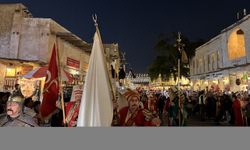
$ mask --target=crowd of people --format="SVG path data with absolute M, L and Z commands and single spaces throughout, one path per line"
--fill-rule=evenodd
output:
M 126 99 L 127 105 L 120 108 L 115 101 L 114 104 L 114 108 L 117 112 L 113 126 L 188 126 L 187 121 L 190 118 L 194 117 L 198 118 L 201 122 L 205 122 L 207 120 L 213 120 L 215 127 L 225 123 L 229 126 L 250 126 L 250 95 L 246 92 L 236 92 L 234 93 L 229 91 L 225 92 L 220 91 L 208 90 L 208 89 L 199 91 L 183 90 L 178 91 L 177 87 L 173 86 L 167 90 L 157 90 L 138 88 L 134 90 L 128 89 L 125 90 L 122 95 Z M 63 122 L 63 117 L 61 105 L 57 104 L 58 109 L 47 119 L 42 118 L 39 114 L 40 101 L 34 101 L 31 97 L 25 98 L 22 94 L 18 84 L 12 93 L 0 93 L 0 126 L 27 126 L 34 127 L 38 126 L 47 127 L 61 127 L 65 126 Z M 66 126 L 70 127 L 76 127 L 81 98 L 81 95 L 74 101 L 67 102 L 65 108 L 66 108 Z
M 191 118 L 198 118 L 199 122 L 213 121 L 215 126 L 221 126 L 219 125 L 228 126 L 250 126 L 250 95 L 246 92 L 241 91 L 235 92 L 217 90 L 211 89 L 209 90 L 207 89 L 199 91 L 184 90 L 178 91 L 177 87 L 173 86 L 167 90 L 147 90 L 140 88 L 133 90 L 140 95 L 138 107 L 148 113 L 144 113 L 144 118 L 147 118 L 145 114 L 150 114 L 154 116 L 159 118 L 162 126 L 188 126 L 187 120 Z M 120 113 L 122 117 L 122 110 Z M 166 122 L 163 121 L 166 120 Z
M 214 119 L 215 123 L 219 126 L 221 122 L 225 122 L 229 124 L 227 125 L 234 126 L 249 126 L 250 116 L 249 117 L 250 111 L 250 95 L 248 95 L 248 92 L 239 91 L 237 92 L 233 92 L 227 91 L 227 92 L 208 90 L 201 90 L 203 91 L 194 92 L 191 94 L 189 96 L 190 101 L 193 105 L 194 106 L 192 114 L 198 113 L 200 116 L 200 120 L 202 121 L 206 121 L 206 119 Z

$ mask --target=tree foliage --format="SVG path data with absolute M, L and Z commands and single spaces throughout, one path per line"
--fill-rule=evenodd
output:
M 176 81 L 178 74 L 178 60 L 181 56 L 181 55 L 176 45 L 177 33 L 173 33 L 171 34 L 165 35 L 161 35 L 160 34 L 159 39 L 154 48 L 156 52 L 156 56 L 149 68 L 149 75 L 153 80 L 158 78 L 159 74 L 161 74 L 162 78 L 164 81 L 169 79 L 173 76 Z M 205 42 L 202 40 L 194 41 L 190 41 L 187 37 L 182 35 L 181 37 L 182 41 L 180 42 L 184 44 L 183 50 L 186 52 L 189 61 L 195 54 L 195 49 L 199 46 L 203 44 Z M 181 76 L 187 77 L 191 76 L 189 74 L 189 65 L 181 62 L 180 70 L 182 71 L 180 72 Z

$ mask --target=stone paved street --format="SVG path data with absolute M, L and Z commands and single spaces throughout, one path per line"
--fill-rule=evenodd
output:
M 230 124 L 225 121 L 226 122 L 219 122 L 219 124 L 214 121 L 214 119 L 207 119 L 204 121 L 202 121 L 200 120 L 198 114 L 197 116 L 193 116 L 187 119 L 187 121 L 186 126 L 197 127 L 205 127 L 220 126 L 230 126 Z M 162 115 L 164 116 L 160 117 L 162 121 L 161 127 L 162 126 L 167 126 L 167 119 L 166 115 Z

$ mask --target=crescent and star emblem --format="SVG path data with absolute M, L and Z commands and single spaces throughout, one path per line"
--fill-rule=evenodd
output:
M 49 70 L 47 70 L 46 73 L 47 73 L 47 77 L 45 83 L 45 84 L 49 84 L 48 85 L 44 91 L 44 93 L 47 92 L 49 93 L 48 89 L 53 85 L 53 82 L 57 87 L 58 85 L 58 83 L 57 78 L 56 78 L 51 81 L 51 74 Z
M 49 70 L 46 71 L 47 77 L 47 78 L 45 82 L 47 84 L 51 79 L 51 74 Z

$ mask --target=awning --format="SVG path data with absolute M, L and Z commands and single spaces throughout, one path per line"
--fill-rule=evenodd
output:
M 44 66 L 42 67 L 38 67 L 33 70 L 22 76 L 24 78 L 30 79 L 31 78 L 39 78 L 47 76 L 46 75 L 46 71 L 48 70 L 48 66 Z
M 44 66 L 42 67 L 38 67 L 24 75 L 21 77 L 28 79 L 35 78 L 39 78 L 46 77 L 47 72 L 48 68 L 48 66 Z M 66 81 L 72 83 L 74 79 L 73 75 L 63 69 L 62 70 L 61 74 L 62 78 L 61 76 L 62 81 Z

